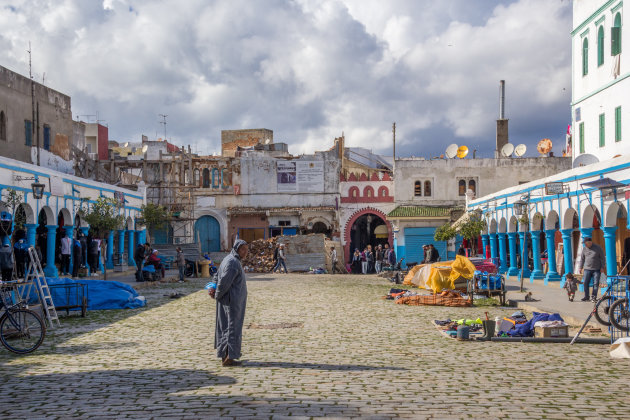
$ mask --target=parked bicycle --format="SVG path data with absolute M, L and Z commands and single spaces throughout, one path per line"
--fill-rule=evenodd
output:
M 44 340 L 46 329 L 44 322 L 38 314 L 26 308 L 26 302 L 22 300 L 12 305 L 12 286 L 7 282 L 0 282 L 0 310 L 4 308 L 4 312 L 0 318 L 0 342 L 10 351 L 19 354 L 24 354 L 29 353 L 37 349 Z

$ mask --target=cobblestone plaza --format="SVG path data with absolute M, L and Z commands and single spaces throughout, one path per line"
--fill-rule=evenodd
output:
M 243 367 L 222 368 L 213 349 L 214 303 L 202 289 L 205 280 L 193 280 L 182 285 L 171 284 L 142 289 L 149 305 L 141 310 L 91 311 L 86 318 L 62 318 L 62 328 L 49 331 L 44 343 L 33 355 L 18 357 L 0 349 L 0 417 L 33 419 L 100 418 L 304 418 L 321 417 L 394 418 L 630 418 L 630 400 L 626 391 L 630 369 L 628 361 L 610 359 L 606 345 L 588 345 L 460 342 L 443 337 L 430 322 L 435 319 L 474 317 L 510 315 L 513 309 L 480 308 L 408 307 L 381 299 L 390 288 L 385 279 L 367 276 L 289 275 L 256 275 L 248 278 L 249 297 L 243 340 Z M 168 297 L 175 290 L 186 295 L 176 300 Z

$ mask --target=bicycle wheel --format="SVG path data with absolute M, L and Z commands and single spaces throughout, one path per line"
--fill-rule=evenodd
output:
M 611 324 L 609 314 L 610 306 L 610 298 L 606 296 L 599 299 L 595 306 L 595 310 L 594 315 L 597 321 L 601 324 L 605 326 L 610 326 Z
M 629 331 L 630 311 L 627 298 L 623 298 L 615 301 L 610 307 L 609 313 L 610 315 L 610 320 L 613 326 L 623 331 Z
M 43 321 L 35 312 L 25 309 L 13 309 L 0 316 L 0 340 L 7 349 L 15 353 L 22 354 L 31 352 L 38 348 L 44 340 L 46 329 Z

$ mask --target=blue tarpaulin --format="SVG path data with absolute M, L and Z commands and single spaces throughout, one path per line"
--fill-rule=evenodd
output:
M 511 330 L 507 331 L 507 335 L 515 337 L 529 337 L 534 335 L 534 326 L 536 322 L 541 321 L 564 321 L 558 313 L 551 314 L 545 313 L 532 312 L 533 315 L 531 319 L 526 322 L 522 324 L 518 324 Z
M 51 278 L 47 277 L 46 280 L 49 286 L 81 283 L 87 285 L 88 310 L 123 309 L 131 309 L 143 307 L 146 305 L 145 299 L 140 297 L 137 291 L 127 284 L 115 281 L 93 280 L 73 280 L 69 278 Z M 77 305 L 76 298 L 76 294 L 70 293 L 69 299 L 63 288 L 57 288 L 51 287 L 51 293 L 55 306 L 70 306 Z

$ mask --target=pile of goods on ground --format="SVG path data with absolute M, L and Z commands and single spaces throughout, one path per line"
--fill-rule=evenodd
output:
M 396 304 L 403 304 L 415 306 L 423 305 L 436 306 L 442 306 L 461 307 L 472 306 L 472 301 L 458 290 L 444 290 L 436 294 L 421 294 L 404 289 L 391 289 L 388 295 L 383 298 L 388 299 L 394 299 Z
M 273 258 L 275 249 L 277 242 L 277 238 L 275 237 L 268 239 L 261 239 L 253 241 L 249 243 L 249 252 L 246 258 L 241 262 L 246 272 L 251 272 L 263 273 L 272 271 L 275 265 Z

